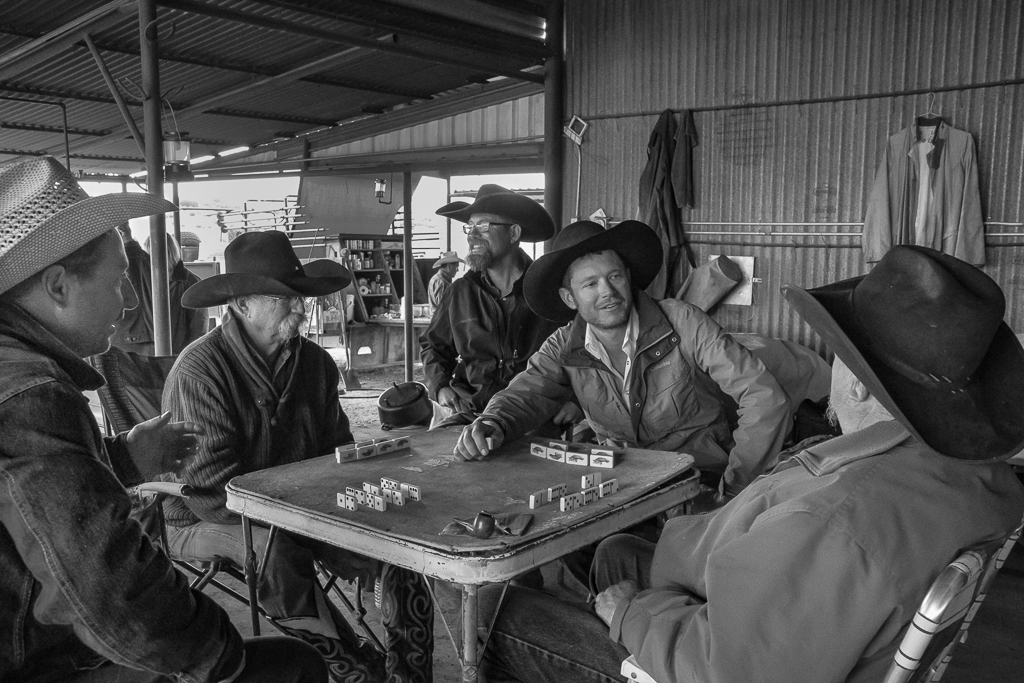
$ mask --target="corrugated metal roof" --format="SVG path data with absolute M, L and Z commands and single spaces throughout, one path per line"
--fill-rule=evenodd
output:
M 544 20 L 528 2 L 502 9 L 474 0 L 458 0 L 459 17 L 451 17 L 452 5 L 435 12 L 429 4 L 356 0 L 157 0 L 160 72 L 166 131 L 188 131 L 195 140 L 194 157 L 242 145 L 254 146 L 405 107 L 449 99 L 456 104 L 464 93 L 501 74 L 535 82 L 541 77 L 521 71 L 541 66 L 546 49 L 539 32 Z M 128 128 L 75 22 L 116 7 L 110 0 L 66 0 L 40 8 L 39 0 L 6 0 L 0 7 L 0 94 L 66 103 L 70 129 L 106 135 L 72 134 L 73 168 L 88 171 L 135 171 L 144 159 L 128 135 Z M 140 36 L 135 4 L 125 0 L 126 13 L 108 13 L 87 30 L 138 123 L 142 128 Z M 61 152 L 64 133 L 47 129 L 61 126 L 56 109 L 0 99 L 0 121 L 13 125 L 48 123 L 33 132 L 0 127 L 0 164 L 14 153 Z M 91 158 L 126 156 L 135 160 L 121 165 Z M 36 48 L 27 56 L 20 54 L 27 46 Z M 48 37 L 55 48 L 42 45 Z

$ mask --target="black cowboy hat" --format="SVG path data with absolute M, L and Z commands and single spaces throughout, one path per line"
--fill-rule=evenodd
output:
M 1024 349 L 1003 319 L 1006 301 L 998 285 L 979 269 L 956 258 L 928 248 L 913 246 L 894 246 L 869 274 L 806 291 L 788 284 L 782 287 L 783 295 L 888 412 L 915 436 L 941 455 L 963 460 L 987 462 L 1009 458 L 1024 448 Z
M 563 302 L 559 293 L 564 274 L 573 261 L 586 254 L 608 250 L 616 251 L 630 271 L 632 288 L 645 289 L 657 275 L 662 263 L 662 247 L 660 239 L 654 231 L 644 223 L 633 220 L 624 221 L 607 230 L 600 223 L 584 220 L 567 225 L 552 242 L 554 250 L 538 258 L 528 269 L 524 278 L 523 289 L 528 305 L 538 315 L 554 322 L 568 322 L 577 314 Z
M 484 184 L 479 189 L 473 204 L 462 201 L 453 202 L 438 209 L 436 214 L 467 223 L 473 213 L 487 213 L 499 215 L 520 226 L 521 230 L 520 240 L 526 242 L 536 242 L 550 239 L 555 233 L 555 225 L 551 216 L 542 205 L 530 198 L 494 184 Z
M 382 430 L 418 425 L 429 425 L 433 414 L 433 410 L 426 387 L 422 383 L 410 381 L 401 383 L 393 383 L 392 387 L 383 392 L 378 399 L 378 412 Z
M 182 305 L 189 308 L 204 308 L 223 304 L 235 297 L 255 294 L 310 297 L 321 296 L 341 290 L 351 282 L 352 276 L 347 269 L 331 260 L 323 259 L 311 262 L 303 266 L 296 255 L 286 234 L 278 231 L 244 233 L 235 239 L 226 247 L 224 255 L 225 273 L 207 278 L 191 286 L 182 296 Z

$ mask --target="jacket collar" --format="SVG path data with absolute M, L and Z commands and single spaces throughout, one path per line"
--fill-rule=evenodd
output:
M 676 337 L 670 343 L 678 343 L 678 338 L 674 333 L 672 326 L 656 302 L 644 292 L 635 290 L 633 294 L 635 311 L 637 311 L 639 322 L 639 329 L 637 334 L 636 353 L 638 355 L 669 336 Z M 561 356 L 563 364 L 575 366 L 588 366 L 601 364 L 586 351 L 585 343 L 587 324 L 578 314 L 570 324 L 569 338 Z
M 813 445 L 797 453 L 780 465 L 780 470 L 799 464 L 816 477 L 830 474 L 851 463 L 887 452 L 902 443 L 913 438 L 895 419 L 871 424 L 866 428 Z
M 30 313 L 16 304 L 9 302 L 0 302 L 0 335 L 11 337 L 52 361 L 83 391 L 93 391 L 104 385 L 104 378 L 88 362 L 78 356 L 57 337 L 32 317 Z

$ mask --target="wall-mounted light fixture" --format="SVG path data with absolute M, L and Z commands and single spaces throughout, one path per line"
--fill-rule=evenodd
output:
M 391 204 L 393 197 L 393 183 L 389 183 L 388 179 L 378 178 L 374 180 L 374 194 L 380 204 Z M 385 194 L 388 194 L 388 200 L 384 201 Z M 393 182 L 393 173 L 390 178 Z

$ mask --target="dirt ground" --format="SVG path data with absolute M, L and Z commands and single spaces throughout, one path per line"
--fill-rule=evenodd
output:
M 360 427 L 379 428 L 380 424 L 377 409 L 377 399 L 386 389 L 397 383 L 405 381 L 404 364 L 371 370 L 359 370 L 354 372 L 359 388 L 348 384 L 341 396 L 341 404 L 353 428 Z M 413 380 L 422 382 L 424 378 L 422 364 L 414 364 Z M 343 372 L 343 380 L 347 376 Z

